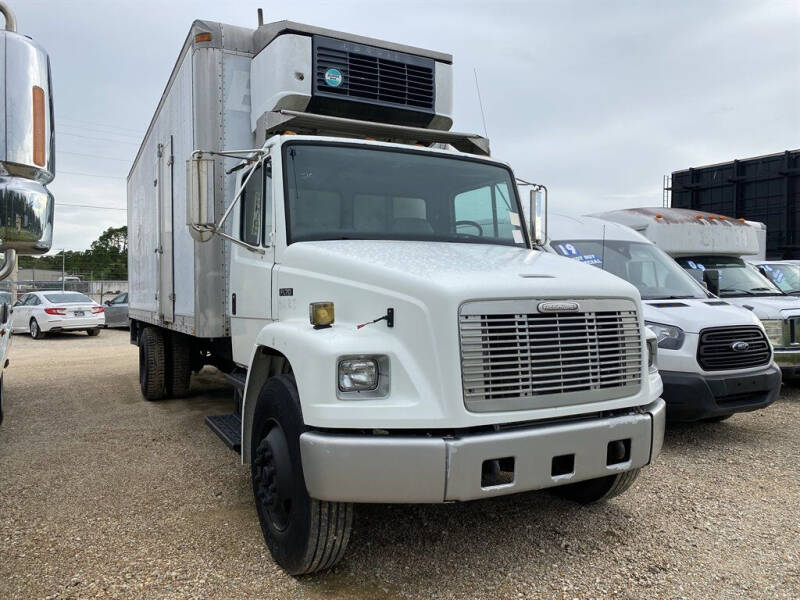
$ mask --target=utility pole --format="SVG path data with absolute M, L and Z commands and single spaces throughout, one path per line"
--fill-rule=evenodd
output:
M 61 278 L 62 288 L 62 292 L 65 291 L 65 253 L 62 249 L 62 273 Z

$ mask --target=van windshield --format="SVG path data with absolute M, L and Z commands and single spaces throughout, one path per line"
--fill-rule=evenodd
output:
M 685 269 L 701 272 L 710 269 L 719 270 L 719 292 L 721 297 L 753 296 L 766 296 L 783 295 L 782 291 L 774 285 L 771 281 L 760 274 L 755 267 L 749 265 L 739 258 L 730 256 L 699 256 L 695 257 L 680 257 L 675 260 Z
M 779 289 L 788 294 L 800 295 L 800 265 L 785 263 L 761 263 L 760 266 L 764 273 Z
M 507 168 L 478 160 L 377 147 L 355 147 L 351 145 L 297 142 L 284 146 L 284 172 L 287 224 L 287 243 L 316 240 L 361 239 L 414 240 L 508 245 L 526 248 L 516 189 L 511 173 Z
M 652 244 L 639 242 L 604 240 L 563 240 L 550 242 L 551 247 L 559 254 L 603 269 L 629 282 L 637 287 L 643 300 L 691 298 L 708 298 L 708 293 L 667 255 Z

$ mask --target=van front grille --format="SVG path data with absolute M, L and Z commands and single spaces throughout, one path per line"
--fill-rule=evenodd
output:
M 434 110 L 434 61 L 396 52 L 390 52 L 371 47 L 348 44 L 347 49 L 341 44 L 336 44 L 320 38 L 315 47 L 315 64 L 314 83 L 315 93 L 345 97 L 356 100 L 429 111 Z M 325 78 L 338 72 L 342 77 Z
M 771 353 L 769 342 L 760 328 L 756 326 L 742 326 L 740 327 L 725 327 L 706 329 L 701 331 L 698 344 L 697 357 L 699 365 L 706 371 L 737 369 L 760 366 L 770 363 Z
M 632 302 L 621 300 L 580 300 L 577 312 L 540 313 L 536 308 L 538 301 L 489 301 L 468 303 L 463 306 L 459 317 L 464 404 L 472 411 L 516 410 L 577 404 L 621 397 L 635 393 L 641 385 L 642 349 L 638 315 Z

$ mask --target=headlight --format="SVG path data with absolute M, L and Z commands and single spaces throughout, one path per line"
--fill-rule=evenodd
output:
M 653 322 L 645 321 L 645 325 L 651 329 L 656 334 L 658 347 L 675 350 L 680 349 L 683 344 L 685 337 L 684 331 L 680 327 L 661 324 Z
M 647 345 L 648 357 L 648 368 L 651 373 L 657 370 L 656 363 L 658 347 L 658 343 L 656 338 L 650 338 L 646 340 Z
M 377 360 L 370 358 L 354 358 L 340 360 L 338 367 L 338 386 L 340 391 L 346 392 L 375 390 L 378 385 L 379 370 Z
M 768 319 L 760 321 L 764 327 L 767 337 L 774 347 L 784 347 L 783 321 L 778 319 Z

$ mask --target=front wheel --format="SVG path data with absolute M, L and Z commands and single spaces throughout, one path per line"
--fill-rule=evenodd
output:
M 45 333 L 41 329 L 38 323 L 34 317 L 30 322 L 29 327 L 30 334 L 32 339 L 39 340 L 45 338 Z
M 320 501 L 309 496 L 305 486 L 300 453 L 299 436 L 305 430 L 295 381 L 293 375 L 279 375 L 269 379 L 260 391 L 254 419 L 251 475 L 256 506 L 264 539 L 275 561 L 290 574 L 295 575 L 311 573 L 332 567 L 343 558 L 349 540 L 353 521 L 353 505 L 349 503 Z
M 587 480 L 554 488 L 555 493 L 565 499 L 584 504 L 601 502 L 622 494 L 630 488 L 638 477 L 640 469 L 634 469 L 629 471 L 609 476 Z

